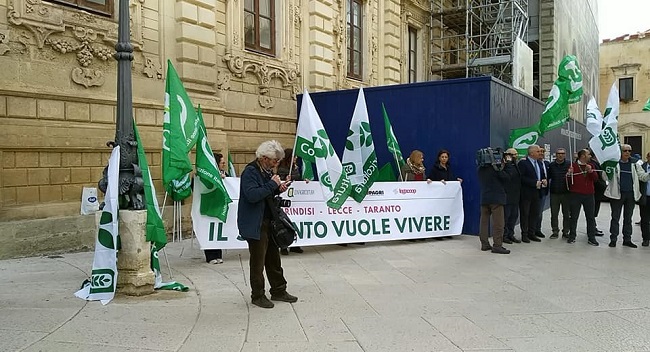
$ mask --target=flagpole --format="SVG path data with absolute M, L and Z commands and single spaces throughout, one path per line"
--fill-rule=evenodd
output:
M 403 176 L 402 175 L 401 170 L 397 156 L 395 150 L 393 150 L 393 153 L 395 162 L 398 167 L 398 172 L 400 177 L 400 181 L 403 182 L 404 182 Z

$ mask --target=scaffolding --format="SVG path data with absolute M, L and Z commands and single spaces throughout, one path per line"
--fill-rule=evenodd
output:
M 518 37 L 526 43 L 528 23 L 528 0 L 431 0 L 431 73 L 434 79 L 460 78 L 491 75 L 511 85 L 515 41 Z

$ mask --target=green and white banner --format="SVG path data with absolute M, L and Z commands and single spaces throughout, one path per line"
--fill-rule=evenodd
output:
M 119 192 L 118 188 L 119 178 L 120 146 L 113 147 L 111 156 L 109 160 L 107 177 L 108 181 L 107 190 L 105 196 L 105 205 L 102 211 L 97 237 L 95 243 L 95 249 L 90 280 L 86 280 L 80 290 L 75 293 L 76 297 L 87 300 L 100 300 L 103 305 L 107 304 L 113 299 L 115 294 L 118 274 L 117 267 L 117 255 L 119 247 L 118 218 L 118 200 Z
M 589 145 L 596 157 L 601 164 L 607 175 L 608 179 L 613 178 L 619 159 L 620 161 L 621 153 L 618 137 L 619 95 L 616 84 L 612 84 L 607 101 L 607 106 L 604 115 L 604 125 L 601 130 L 590 139 Z M 591 105 L 591 113 L 594 114 L 593 109 L 598 109 L 594 101 Z
M 310 182 L 294 181 L 289 189 L 280 196 L 291 201 L 292 206 L 284 209 L 294 223 L 299 232 L 296 245 L 302 246 L 439 237 L 461 234 L 464 220 L 462 190 L 459 182 L 454 181 L 444 184 L 437 182 L 375 182 L 364 201 L 359 203 L 349 198 L 338 210 L 328 206 L 322 199 L 321 187 L 317 181 Z M 231 214 L 225 223 L 211 217 L 201 216 L 198 202 L 194 203 L 192 209 L 193 228 L 202 249 L 240 249 L 247 248 L 247 242 L 238 236 L 237 219 L 237 209 L 239 197 L 239 178 L 224 178 L 224 184 L 234 202 L 229 205 Z M 199 182 L 195 182 L 194 196 L 201 194 L 203 185 Z
M 166 190 L 175 201 L 183 200 L 191 195 L 191 182 L 190 173 L 193 169 L 188 154 L 197 141 L 198 137 L 198 126 L 199 122 L 197 113 L 180 79 L 171 62 L 168 59 L 168 64 L 164 107 L 162 159 L 162 172 L 163 184 Z
M 342 159 L 344 169 L 352 185 L 350 196 L 358 202 L 363 201 L 369 188 L 371 187 L 375 180 L 379 171 L 374 146 L 363 88 L 360 87 L 357 100 L 351 121 L 345 146 Z
M 519 156 L 523 156 L 527 155 L 527 150 L 529 146 L 537 144 L 538 140 L 540 136 L 539 124 L 532 125 L 534 126 L 515 129 L 512 129 L 509 139 L 509 146 L 517 150 Z
M 295 145 L 295 155 L 306 161 L 316 164 L 318 175 L 322 189 L 322 194 L 329 206 L 333 208 L 337 208 L 341 207 L 348 197 L 352 188 L 349 180 L 322 124 L 320 117 L 315 108 L 307 90 L 304 91 L 301 108 L 298 122 Z

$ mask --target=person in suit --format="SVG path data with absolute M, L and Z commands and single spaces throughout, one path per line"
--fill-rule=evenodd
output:
M 509 175 L 510 179 L 505 185 L 505 189 L 507 197 L 506 203 L 504 209 L 505 226 L 504 231 L 503 242 L 508 244 L 515 243 L 520 243 L 521 241 L 515 237 L 514 232 L 517 220 L 519 216 L 519 209 L 521 186 L 521 178 L 517 163 L 518 154 L 517 150 L 513 148 L 506 149 L 504 156 L 504 171 Z
M 540 238 L 536 236 L 538 221 L 540 202 L 540 190 L 542 186 L 541 172 L 538 160 L 540 156 L 538 145 L 530 145 L 527 150 L 527 157 L 518 162 L 521 178 L 520 211 L 520 227 L 522 234 L 522 242 L 526 243 L 535 242 L 541 242 Z
M 540 147 L 539 151 L 539 155 L 538 162 L 540 169 L 540 176 L 542 180 L 542 186 L 540 189 L 540 194 L 541 194 L 539 211 L 537 227 L 536 236 L 540 238 L 544 238 L 546 237 L 541 231 L 541 226 L 543 217 L 543 213 L 546 202 L 549 196 L 549 190 L 548 186 L 549 180 L 549 171 L 550 163 L 544 159 L 545 155 L 545 149 Z

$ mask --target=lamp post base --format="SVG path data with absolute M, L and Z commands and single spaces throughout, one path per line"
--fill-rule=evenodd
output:
M 119 231 L 121 247 L 118 253 L 118 258 L 117 265 L 118 271 L 117 292 L 133 296 L 142 296 L 154 293 L 154 274 L 151 269 L 150 258 L 151 260 L 150 243 L 146 241 L 146 210 L 119 210 Z

